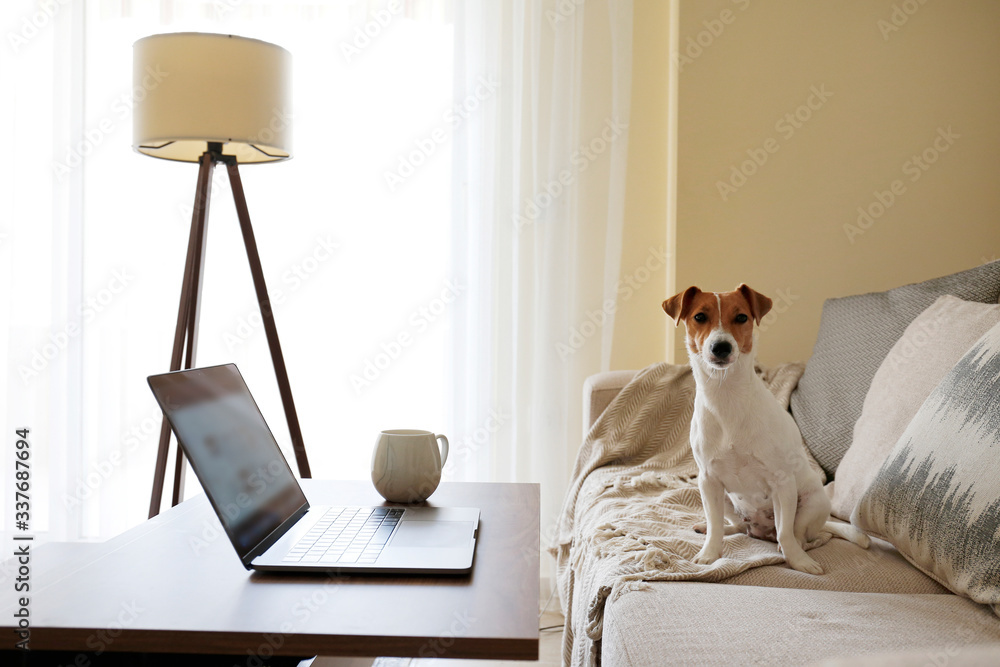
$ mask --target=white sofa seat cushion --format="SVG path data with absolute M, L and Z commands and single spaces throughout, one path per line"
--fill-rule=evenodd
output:
M 603 666 L 691 665 L 806 665 L 828 659 L 903 651 L 925 651 L 928 657 L 946 647 L 959 651 L 966 647 L 1000 642 L 1000 624 L 987 608 L 955 595 L 920 595 L 810 591 L 696 582 L 651 582 L 640 590 L 630 591 L 607 603 L 601 653 Z
M 1000 643 L 980 644 L 968 646 L 963 646 L 947 643 L 931 650 L 913 651 L 902 653 L 883 653 L 826 660 L 816 663 L 809 667 L 997 667 L 1000 663 Z
M 791 569 L 786 564 L 765 566 L 744 571 L 721 582 L 725 584 L 811 590 L 830 590 L 850 592 L 916 594 L 950 594 L 949 590 L 933 579 L 912 566 L 890 543 L 874 538 L 871 547 L 867 550 L 841 539 L 834 539 L 823 546 L 809 552 L 825 570 L 822 576 L 811 575 Z

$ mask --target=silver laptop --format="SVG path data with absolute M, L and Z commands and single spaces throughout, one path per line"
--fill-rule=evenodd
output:
M 480 514 L 475 508 L 414 507 L 389 504 L 374 506 L 310 506 L 236 366 L 229 364 L 149 376 L 148 382 L 239 557 L 246 569 L 304 572 L 462 574 L 471 571 Z

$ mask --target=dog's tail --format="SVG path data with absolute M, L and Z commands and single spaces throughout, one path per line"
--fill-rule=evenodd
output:
M 824 528 L 835 536 L 858 545 L 866 549 L 870 547 L 870 538 L 865 534 L 850 524 L 831 521 L 826 521 Z

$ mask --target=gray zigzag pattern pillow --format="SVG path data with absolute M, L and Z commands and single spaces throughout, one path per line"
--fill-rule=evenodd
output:
M 1000 480 L 996 473 L 1000 455 L 1000 323 L 979 339 L 929 396 L 891 452 L 853 514 L 852 523 L 866 532 L 890 541 L 912 564 L 956 593 L 989 605 L 1000 616 Z
M 996 304 L 1000 298 L 1000 260 L 958 273 L 882 292 L 826 300 L 824 305 L 818 338 L 804 374 L 791 398 L 791 411 L 813 456 L 828 474 L 832 476 L 852 441 L 854 424 L 861 415 L 864 400 L 878 367 L 910 322 L 942 295 L 950 294 L 967 301 Z

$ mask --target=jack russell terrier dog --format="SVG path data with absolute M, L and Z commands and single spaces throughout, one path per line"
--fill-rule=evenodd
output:
M 707 532 L 706 541 L 694 560 L 700 564 L 710 564 L 722 556 L 723 536 L 740 533 L 777 542 L 788 564 L 798 571 L 819 575 L 823 569 L 804 549 L 825 531 L 866 548 L 871 540 L 851 525 L 829 522 L 831 503 L 822 486 L 821 475 L 809 465 L 800 432 L 789 412 L 783 409 L 755 371 L 755 327 L 773 306 L 771 300 L 742 283 L 735 291 L 719 293 L 705 292 L 693 286 L 663 302 L 663 310 L 678 324 L 683 321 L 686 328 L 686 343 L 697 388 L 689 440 L 699 469 L 699 488 L 708 524 L 695 526 L 697 532 Z

